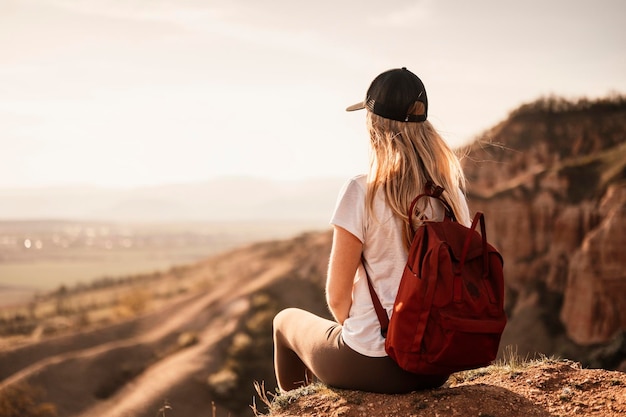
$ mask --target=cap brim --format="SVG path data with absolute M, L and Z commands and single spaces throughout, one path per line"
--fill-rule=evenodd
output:
M 360 110 L 365 108 L 365 102 L 363 101 L 358 103 L 357 103 L 350 106 L 346 108 L 346 111 L 353 111 Z

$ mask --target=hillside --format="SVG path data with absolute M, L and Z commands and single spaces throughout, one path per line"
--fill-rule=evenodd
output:
M 265 391 L 276 392 L 272 364 L 271 320 L 276 312 L 287 306 L 297 306 L 327 315 L 321 291 L 330 243 L 330 232 L 313 232 L 292 239 L 255 244 L 213 257 L 203 262 L 156 277 L 147 275 L 140 283 L 114 286 L 121 296 L 108 309 L 125 311 L 131 318 L 114 320 L 110 325 L 87 326 L 78 321 L 79 310 L 65 312 L 66 326 L 33 333 L 29 338 L 15 339 L 12 347 L 4 346 L 0 354 L 0 415 L 41 416 L 213 416 L 220 417 L 253 416 L 253 402 L 260 413 L 267 413 L 263 398 L 252 386 L 255 381 L 263 383 Z M 626 374 L 614 371 L 582 369 L 574 362 L 545 360 L 530 366 L 516 365 L 517 357 L 504 350 L 508 365 L 459 374 L 449 381 L 448 388 L 394 397 L 350 391 L 332 390 L 322 387 L 271 409 L 271 416 L 358 416 L 376 409 L 379 416 L 432 416 L 435 411 L 441 416 L 452 416 L 458 410 L 474 410 L 493 417 L 576 415 L 581 410 L 589 415 L 610 416 L 626 410 Z M 69 290 L 63 299 L 66 305 L 78 305 L 86 294 Z M 137 305 L 138 300 L 144 302 L 143 313 L 133 317 L 130 308 Z M 10 414 L 5 410 L 17 404 L 20 414 Z M 509 414 L 512 406 L 522 414 Z M 562 414 L 549 414 L 560 409 Z
M 504 254 L 509 322 L 503 340 L 504 344 L 517 344 L 521 354 L 539 352 L 578 359 L 588 366 L 617 369 L 626 357 L 626 305 L 622 302 L 626 297 L 626 261 L 621 254 L 626 243 L 626 97 L 611 97 L 603 100 L 570 102 L 556 98 L 546 98 L 526 105 L 513 112 L 507 120 L 490 130 L 465 150 L 464 168 L 469 180 L 470 208 L 486 212 L 490 239 Z
M 503 372 L 497 368 L 450 380 L 448 388 L 402 397 L 388 397 L 323 389 L 304 396 L 283 411 L 273 409 L 276 417 L 290 415 L 372 415 L 372 409 L 391 408 L 393 416 L 462 415 L 455 411 L 470 410 L 476 415 L 503 417 L 511 409 L 527 410 L 527 416 L 562 415 L 612 415 L 624 410 L 624 373 L 609 370 L 626 370 L 626 311 L 623 301 L 626 295 L 626 260 L 622 255 L 626 237 L 626 139 L 626 101 L 618 97 L 596 102 L 570 103 L 555 99 L 541 100 L 518 109 L 467 149 L 464 164 L 471 186 L 469 193 L 471 209 L 485 211 L 490 238 L 505 257 L 506 301 L 509 323 L 503 337 L 501 357 L 511 345 L 522 358 L 537 353 L 565 358 L 569 361 L 545 361 L 536 366 Z M 0 315 L 0 416 L 169 416 L 251 417 L 253 396 L 261 412 L 265 412 L 252 382 L 263 382 L 266 391 L 275 392 L 272 358 L 271 319 L 280 309 L 294 305 L 327 316 L 323 288 L 331 241 L 330 231 L 314 231 L 289 239 L 257 243 L 212 256 L 201 262 L 163 272 L 112 279 L 89 288 L 64 288 Z M 473 410 L 477 397 L 484 408 Z M 21 411 L 10 414 L 10 406 Z
M 215 402 L 219 416 L 253 415 L 249 407 L 254 393 L 253 381 L 266 381 L 268 387 L 275 386 L 272 359 L 271 321 L 276 312 L 287 306 L 300 306 L 326 315 L 321 287 L 330 248 L 330 233 L 317 231 L 290 240 L 265 242 L 237 249 L 185 268 L 177 268 L 166 274 L 146 276 L 89 292 L 69 290 L 31 308 L 48 308 L 46 303 L 62 302 L 65 307 L 59 314 L 42 321 L 42 326 L 25 337 L 2 338 L 6 342 L 0 348 L 0 415 L 117 416 L 153 416 L 166 405 L 176 409 L 176 416 L 206 416 Z M 93 295 L 103 301 L 93 317 L 80 307 L 90 305 Z M 29 412 L 6 414 L 10 404 L 15 407 L 15 402 L 32 405 Z M 109 318 L 106 325 L 89 321 L 106 312 Z

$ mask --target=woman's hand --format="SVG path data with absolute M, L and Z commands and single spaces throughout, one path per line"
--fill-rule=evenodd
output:
M 348 316 L 352 302 L 352 292 L 356 271 L 361 261 L 361 257 L 363 246 L 360 240 L 355 236 L 341 227 L 335 226 L 334 229 L 332 249 L 331 251 L 326 286 L 326 299 L 330 310 L 337 322 L 342 324 Z

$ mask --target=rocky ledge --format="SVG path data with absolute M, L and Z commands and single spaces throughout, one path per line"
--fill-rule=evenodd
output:
M 584 369 L 576 362 L 544 359 L 527 363 L 488 367 L 453 375 L 444 386 L 438 389 L 399 395 L 388 395 L 336 389 L 317 384 L 280 394 L 268 400 L 267 395 L 263 396 L 269 405 L 269 417 L 286 417 L 290 416 L 309 417 L 359 417 L 366 416 L 389 417 L 470 417 L 532 417 L 583 416 L 614 417 L 626 415 L 626 372 Z

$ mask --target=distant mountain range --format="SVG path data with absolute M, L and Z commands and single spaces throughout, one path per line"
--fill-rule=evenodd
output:
M 61 187 L 14 189 L 0 189 L 0 220 L 53 219 L 124 221 L 192 221 L 285 220 L 327 224 L 332 212 L 338 192 L 347 178 L 328 178 L 294 181 L 282 181 L 253 178 L 223 178 L 205 182 L 121 189 L 90 187 Z

